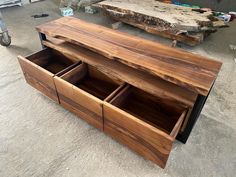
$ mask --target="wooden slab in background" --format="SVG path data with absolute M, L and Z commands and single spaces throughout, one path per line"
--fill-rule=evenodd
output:
M 120 17 L 126 18 L 134 22 L 141 23 L 148 25 L 156 25 L 159 30 L 167 30 L 171 32 L 177 32 L 180 30 L 184 30 L 190 32 L 201 32 L 205 30 L 209 30 L 213 27 L 213 23 L 210 18 L 213 17 L 213 13 L 211 11 L 201 12 L 196 11 L 198 10 L 193 10 L 193 8 L 163 3 L 156 0 L 147 0 L 143 1 L 137 0 L 107 0 L 101 2 L 95 5 L 103 8 L 107 10 L 112 10 L 112 11 L 120 14 Z

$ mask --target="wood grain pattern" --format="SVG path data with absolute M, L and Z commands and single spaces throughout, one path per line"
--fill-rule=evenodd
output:
M 180 34 L 176 33 L 175 34 L 167 31 L 158 30 L 154 27 L 152 25 L 140 24 L 133 22 L 124 18 L 119 18 L 117 17 L 117 13 L 114 14 L 114 12 L 110 10 L 107 10 L 110 16 L 117 21 L 123 22 L 146 31 L 146 32 L 157 35 L 167 38 L 171 39 L 172 40 L 176 40 L 180 42 L 184 43 L 191 46 L 195 46 L 203 42 L 204 38 L 204 34 L 202 33 L 197 34 L 193 35 Z
M 54 83 L 53 78 L 54 74 L 51 73 L 32 62 L 23 57 L 19 56 L 18 55 L 18 60 L 22 69 L 23 73 L 28 84 L 29 84 L 53 100 L 57 102 L 59 102 L 58 99 L 57 94 Z
M 193 9 L 189 7 L 178 6 L 173 4 L 169 4 L 161 3 L 155 0 L 147 0 L 143 1 L 137 0 L 109 0 L 94 4 L 93 6 L 98 7 L 105 11 L 108 15 L 117 21 L 126 23 L 144 30 L 150 33 L 159 35 L 168 38 L 182 42 L 189 45 L 194 46 L 201 43 L 204 39 L 204 38 L 212 33 L 217 31 L 216 27 L 213 25 L 215 20 L 220 20 L 213 18 L 213 13 L 209 11 L 205 12 L 199 12 L 198 9 Z
M 80 118 L 84 120 L 95 127 L 100 130 L 103 130 L 103 118 L 102 116 L 97 114 L 89 109 L 83 106 L 82 105 L 75 101 L 70 98 L 66 97 L 66 96 L 59 93 L 58 95 L 60 100 L 60 104 L 65 108 L 70 111 L 74 113 Z
M 92 125 L 101 130 L 103 129 L 103 100 L 107 98 L 111 94 L 120 86 L 114 82 L 102 74 L 98 74 L 90 67 L 83 63 L 82 64 L 74 68 L 66 73 L 60 77 L 54 77 L 55 83 L 57 90 L 60 102 L 64 107 L 70 110 L 76 114 L 81 118 L 85 120 Z
M 71 68 L 72 68 L 79 64 L 79 61 L 75 62 L 69 59 L 65 58 L 65 56 L 61 53 L 55 50 L 53 50 L 49 48 L 43 50 L 30 55 L 26 57 L 18 56 L 18 60 L 22 69 L 24 75 L 27 82 L 28 83 L 35 88 L 40 91 L 53 100 L 57 102 L 59 101 L 58 98 L 57 93 L 53 79 L 54 75 L 60 75 L 66 72 Z
M 181 30 L 191 32 L 195 32 L 195 33 L 209 30 L 214 29 L 212 23 L 213 13 L 210 11 L 200 12 L 195 9 L 189 7 L 174 5 L 176 4 L 168 4 L 160 2 L 156 0 L 147 0 L 143 1 L 137 0 L 105 0 L 94 5 L 101 7 L 106 10 L 112 10 L 115 12 L 120 14 L 120 17 L 126 18 L 126 19 L 134 22 L 152 26 L 155 27 L 161 31 L 168 31 L 173 33 Z
M 138 91 L 136 92 L 134 88 L 130 86 L 126 86 L 112 99 L 108 102 L 104 102 L 103 110 L 104 116 L 104 132 L 110 135 L 122 143 L 125 144 L 133 150 L 144 156 L 146 158 L 153 161 L 161 167 L 164 168 L 168 159 L 172 146 L 174 140 L 179 131 L 185 117 L 187 111 L 183 110 L 179 113 L 175 113 L 169 105 L 163 105 L 159 103 L 159 99 L 151 97 L 144 93 Z M 162 114 L 164 110 L 170 113 Z M 139 100 L 134 98 L 139 96 Z M 134 97 L 132 94 L 138 94 Z M 177 116 L 174 119 L 173 116 Z M 156 101 L 156 104 L 153 102 Z
M 54 77 L 56 87 L 61 105 L 70 110 L 76 114 L 81 118 L 85 120 L 97 128 L 101 130 L 103 129 L 102 108 L 102 101 L 86 92 L 76 87 L 72 84 L 56 76 L 57 77 Z
M 171 102 L 166 102 L 166 101 L 154 96 L 134 87 L 128 85 L 109 102 L 110 103 L 130 114 L 167 133 L 170 134 L 174 128 L 179 118 L 182 114 L 184 109 L 186 108 L 176 107 L 176 105 Z
M 171 151 L 174 138 L 145 122 L 113 106 L 108 103 L 104 103 L 104 132 L 110 135 L 114 138 L 126 145 L 133 150 L 144 156 L 146 158 L 154 162 L 163 168 L 165 167 L 170 151 Z
M 214 61 L 195 55 L 171 48 L 149 41 L 78 20 L 73 18 L 63 18 L 37 27 L 39 31 L 49 36 L 48 41 L 42 41 L 43 45 L 50 47 L 25 58 L 19 55 L 19 61 L 27 81 L 36 88 L 58 102 L 64 107 L 97 128 L 104 131 L 142 155 L 164 168 L 168 158 L 174 141 L 182 126 L 183 130 L 187 120 L 186 115 L 189 115 L 197 98 L 198 94 L 207 94 L 219 71 L 221 63 Z
M 208 93 L 221 67 L 221 63 L 216 61 L 210 60 L 206 58 L 186 52 L 168 47 L 160 44 L 112 30 L 101 26 L 89 23 L 70 17 L 63 17 L 63 18 L 38 26 L 36 30 L 50 36 L 68 41 L 88 48 L 103 55 L 108 58 L 125 64 L 129 66 L 146 72 L 159 77 L 167 81 L 206 96 Z
M 117 78 L 148 92 L 157 96 L 161 97 L 167 101 L 172 101 L 176 103 L 176 105 L 182 104 L 182 106 L 188 106 L 192 107 L 196 99 L 197 94 L 192 92 L 173 84 L 163 80 L 141 71 L 135 69 L 115 61 L 108 60 L 103 56 L 84 48 L 66 42 L 59 45 L 53 43 L 49 41 L 43 41 L 43 44 L 49 47 L 62 52 L 65 55 L 72 60 L 76 61 L 81 60 L 95 67 L 104 73 L 110 76 Z

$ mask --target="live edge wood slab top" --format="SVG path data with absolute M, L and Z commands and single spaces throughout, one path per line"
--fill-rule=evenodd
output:
M 90 23 L 71 17 L 64 17 L 36 27 L 38 31 L 48 36 L 60 39 L 85 47 L 102 55 L 109 59 L 119 62 L 139 70 L 141 70 L 153 75 L 157 76 L 167 81 L 185 88 L 196 93 L 206 96 L 210 90 L 216 78 L 221 67 L 222 63 L 194 54 L 178 49 L 173 48 L 138 37 L 117 31 L 98 25 Z

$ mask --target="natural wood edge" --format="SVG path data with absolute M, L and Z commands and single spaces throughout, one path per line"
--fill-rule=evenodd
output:
M 108 10 L 107 11 L 108 13 L 114 20 L 122 22 L 138 28 L 143 30 L 149 33 L 161 36 L 167 38 L 171 39 L 172 40 L 176 40 L 178 41 L 186 44 L 193 47 L 198 45 L 202 43 L 204 38 L 204 36 L 202 33 L 202 37 L 197 37 L 181 34 L 174 34 L 167 31 L 159 31 L 154 28 L 155 27 L 150 26 L 131 22 L 121 18 L 116 18 L 113 14 L 112 16 L 112 11 Z
M 185 61 L 188 63 L 186 59 L 192 56 L 196 59 L 201 59 L 201 62 L 206 62 L 211 63 L 215 66 L 208 72 L 207 68 L 203 69 L 207 72 L 212 74 L 211 78 L 209 78 L 209 81 L 204 84 L 197 82 L 197 79 L 193 80 L 186 76 L 181 75 L 181 72 L 178 76 L 175 74 L 171 74 L 167 69 L 160 70 L 154 67 L 153 69 L 151 65 L 146 65 L 144 66 L 137 64 L 136 59 L 128 60 L 123 56 L 116 56 L 117 54 L 112 51 L 107 52 L 106 49 L 98 49 L 94 47 L 86 40 L 82 40 L 82 41 L 69 38 L 59 32 L 59 27 L 64 25 L 65 26 L 65 30 L 70 31 L 70 30 L 77 34 L 77 28 L 74 27 L 73 22 L 80 22 L 89 27 L 98 27 L 99 29 L 108 31 L 110 33 L 111 29 L 110 29 L 86 22 L 70 17 L 65 17 L 60 19 L 59 19 L 37 27 L 36 28 L 38 31 L 52 37 L 65 40 L 76 45 L 88 48 L 107 57 L 108 58 L 122 63 L 126 65 L 134 68 L 138 68 L 143 71 L 148 73 L 159 77 L 167 81 L 185 88 L 196 93 L 206 96 L 208 94 L 211 87 L 219 71 L 220 66 L 221 66 L 220 62 L 213 61 L 197 55 L 191 54 L 188 52 L 179 51 L 172 48 L 171 49 L 165 46 L 160 44 L 155 43 L 155 46 L 160 49 L 165 48 L 165 50 L 169 51 L 171 50 L 171 53 L 175 53 L 179 55 L 183 55 L 183 59 L 180 58 L 181 61 Z M 154 46 L 154 42 L 151 42 L 147 40 L 141 39 L 146 43 Z M 55 30 L 51 30 L 50 26 L 56 25 Z M 133 35 L 133 40 L 139 40 L 142 38 L 134 37 Z M 125 33 L 116 33 L 120 35 Z M 188 57 L 184 57 L 185 53 Z M 100 42 L 103 39 L 99 38 Z M 80 34 L 85 36 L 87 34 Z M 130 38 L 132 36 L 126 35 Z M 65 23 L 69 23 L 66 26 Z M 202 61 L 203 58 L 206 61 Z M 148 60 L 148 58 L 145 59 Z M 90 36 L 91 37 L 92 33 Z
M 101 55 L 97 55 L 97 60 L 93 59 L 93 61 L 88 57 L 86 57 L 86 54 L 81 55 L 81 53 L 74 48 L 73 48 L 68 44 L 55 45 L 49 41 L 43 41 L 43 44 L 46 46 L 59 51 L 63 53 L 68 57 L 69 57 L 75 61 L 80 60 L 91 65 L 95 67 L 99 70 L 103 72 L 107 72 L 105 71 L 103 66 L 102 70 L 101 68 L 104 64 L 98 63 L 103 61 L 109 62 L 113 62 L 109 60 L 108 61 L 102 56 Z M 182 103 L 188 106 L 193 107 L 195 101 L 197 97 L 197 94 L 192 94 L 194 93 L 186 90 L 184 93 L 176 91 L 176 93 L 174 93 L 167 89 L 168 88 L 163 88 L 163 90 L 157 90 L 161 88 L 159 88 L 146 81 L 148 79 L 144 80 L 144 81 L 148 86 L 149 87 L 154 89 L 155 87 L 155 92 L 160 92 L 164 94 L 172 99 Z M 156 93 L 150 91 L 142 87 L 141 87 L 140 83 L 136 84 L 129 79 L 129 80 L 124 80 L 128 83 L 146 91 L 150 93 L 155 95 Z M 124 74 L 117 71 L 119 70 L 115 70 L 115 68 L 107 68 L 109 69 L 109 73 L 113 72 L 114 75 L 122 80 L 124 78 L 120 75 Z M 145 78 L 147 74 L 143 74 L 139 76 Z M 130 68 L 130 70 L 135 70 L 132 68 Z M 82 47 L 77 47 L 77 49 L 81 48 Z M 132 72 L 129 73 L 133 76 Z M 158 79 L 155 79 L 156 83 Z M 176 86 L 177 89 L 180 86 Z M 89 49 L 85 49 L 83 50 L 87 50 Z M 179 94 L 175 94 L 177 93 L 181 93 Z M 104 63 L 105 68 L 106 66 Z

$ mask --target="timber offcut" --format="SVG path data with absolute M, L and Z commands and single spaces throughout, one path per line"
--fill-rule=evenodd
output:
M 148 32 L 185 43 L 189 45 L 194 46 L 201 43 L 204 39 L 207 36 L 211 33 L 216 32 L 215 22 L 219 20 L 214 17 L 211 11 L 204 12 L 188 7 L 179 6 L 172 4 L 163 3 L 155 0 L 147 0 L 143 1 L 137 0 L 106 0 L 94 5 L 103 9 L 113 18 L 118 21 L 126 23 L 144 30 Z

